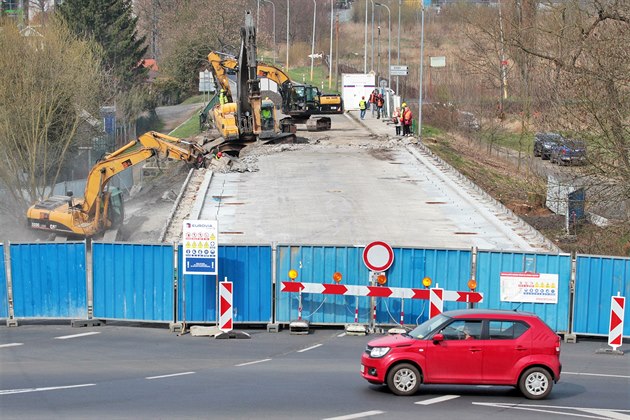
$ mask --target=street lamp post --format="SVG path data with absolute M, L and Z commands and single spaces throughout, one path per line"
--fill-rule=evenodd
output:
M 314 56 L 315 34 L 316 16 L 316 0 L 313 0 L 314 7 L 313 18 L 313 22 L 312 41 L 311 60 L 310 79 L 312 82 L 313 78 L 313 74 Z
M 331 13 L 330 22 L 330 42 L 329 65 L 329 82 L 328 87 L 330 91 L 332 84 L 332 64 L 333 42 L 333 19 L 334 15 L 333 0 L 330 0 L 330 15 Z
M 387 5 L 380 3 L 377 2 L 376 5 L 387 8 L 388 14 L 388 88 L 391 88 L 391 11 L 389 7 Z M 380 52 L 380 47 L 379 50 Z M 397 88 L 398 90 L 398 85 Z
M 419 106 L 418 129 L 418 135 L 422 140 L 422 109 L 423 87 L 423 60 L 424 38 L 424 26 L 425 14 L 424 5 L 421 5 L 421 34 L 420 57 L 419 82 Z
M 374 71 L 374 6 L 374 0 L 370 0 L 372 5 L 371 26 L 371 71 Z
M 290 0 L 287 0 L 287 18 L 286 25 L 287 29 L 286 30 L 286 45 L 287 43 L 286 50 L 286 66 L 288 72 L 289 66 L 289 52 L 290 48 L 289 39 L 289 26 L 290 6 Z
M 397 45 L 397 64 L 399 67 L 400 63 L 400 40 L 401 34 L 400 36 L 401 22 L 401 16 L 402 0 L 399 0 L 398 11 L 398 36 Z M 399 85 L 399 76 L 396 76 L 396 94 L 400 96 Z
M 270 0 L 262 0 L 264 1 L 271 4 L 272 6 L 272 11 L 273 31 L 273 46 L 274 44 L 273 51 L 273 63 L 276 64 L 276 30 L 275 9 L 275 4 Z
M 365 0 L 365 24 L 364 45 L 364 73 L 367 73 L 367 36 L 368 30 L 367 32 L 368 22 L 368 0 Z

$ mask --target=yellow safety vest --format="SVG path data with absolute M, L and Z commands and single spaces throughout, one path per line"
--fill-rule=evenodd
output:
M 367 108 L 366 103 L 366 101 L 365 100 L 361 100 L 359 103 L 360 110 L 365 110 Z

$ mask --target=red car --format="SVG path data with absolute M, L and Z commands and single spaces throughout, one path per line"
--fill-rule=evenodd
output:
M 528 399 L 544 399 L 551 391 L 554 383 L 558 382 L 561 373 L 560 352 L 560 337 L 536 315 L 531 313 L 502 310 L 488 310 L 470 309 L 446 312 L 428 320 L 410 332 L 376 339 L 369 342 L 361 360 L 361 375 L 371 384 L 386 384 L 394 394 L 406 396 L 415 394 L 422 383 L 435 384 L 502 385 L 518 387 Z

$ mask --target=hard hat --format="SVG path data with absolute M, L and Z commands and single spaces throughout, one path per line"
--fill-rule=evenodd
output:
M 408 105 L 406 103 L 402 103 L 402 107 L 406 107 Z

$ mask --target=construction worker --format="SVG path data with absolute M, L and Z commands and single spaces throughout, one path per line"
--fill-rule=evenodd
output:
M 365 119 L 365 116 L 367 108 L 367 103 L 365 100 L 365 96 L 362 96 L 360 101 L 359 103 L 360 115 L 360 119 L 363 120 Z
M 267 96 L 263 102 L 263 106 L 261 110 L 261 120 L 263 130 L 273 130 L 273 123 L 272 110 L 269 104 L 273 102 L 271 102 Z
M 376 89 L 374 89 L 370 95 L 369 99 L 369 103 L 371 104 L 372 117 L 374 117 L 374 114 L 377 108 L 377 102 L 378 90 Z
M 404 103 L 402 104 L 403 112 L 402 110 L 403 128 L 403 136 L 411 136 L 411 130 L 412 122 L 413 118 L 411 110 L 407 105 L 408 104 Z
M 221 88 L 223 89 L 220 89 L 219 99 L 219 103 L 222 105 L 227 103 L 228 101 L 225 89 Z
M 378 93 L 376 97 L 377 111 L 377 119 L 380 119 L 384 103 L 384 99 L 382 94 L 380 93 Z

